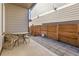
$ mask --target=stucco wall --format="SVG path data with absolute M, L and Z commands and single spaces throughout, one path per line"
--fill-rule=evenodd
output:
M 5 31 L 8 32 L 27 32 L 28 30 L 28 9 L 23 8 L 12 4 L 5 4 Z

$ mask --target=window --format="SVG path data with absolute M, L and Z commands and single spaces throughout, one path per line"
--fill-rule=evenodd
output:
M 29 22 L 32 21 L 31 18 L 31 9 L 29 9 Z

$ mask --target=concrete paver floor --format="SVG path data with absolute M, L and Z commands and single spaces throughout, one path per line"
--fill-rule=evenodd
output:
M 36 37 L 31 37 L 31 38 L 40 44 L 48 49 L 52 52 L 55 53 L 60 56 L 79 56 L 79 48 L 72 46 L 68 44 L 66 44 L 62 42 L 61 42 L 51 39 L 44 37 L 38 36 L 34 36 Z
M 31 40 L 29 44 L 30 45 L 22 44 L 21 45 L 10 50 L 3 50 L 1 55 L 4 56 L 57 56 L 55 55 L 57 54 L 53 53 L 44 47 L 39 44 L 33 40 Z
M 79 48 L 66 44 L 55 40 L 50 39 L 43 37 L 38 36 L 34 37 L 32 35 L 31 40 L 31 41 L 29 45 L 23 44 L 22 44 L 18 47 L 16 47 L 11 50 L 3 50 L 2 55 L 3 56 L 79 56 Z

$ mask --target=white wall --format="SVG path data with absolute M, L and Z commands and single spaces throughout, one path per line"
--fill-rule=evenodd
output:
M 58 8 L 66 4 L 68 3 L 37 3 L 34 7 L 31 12 L 33 14 L 31 16 L 32 18 L 41 14 L 47 12 L 54 9 L 52 8 L 54 7 Z
M 38 18 L 33 19 L 33 21 L 29 23 L 31 24 L 29 25 L 33 24 L 37 25 L 45 23 L 56 22 L 70 21 L 75 20 L 79 20 L 79 3 L 74 5 L 58 10 L 54 12 L 52 12 L 43 16 L 41 16 Z
M 22 7 L 11 4 L 5 4 L 5 31 L 8 32 L 27 32 L 28 30 L 28 9 L 22 8 Z

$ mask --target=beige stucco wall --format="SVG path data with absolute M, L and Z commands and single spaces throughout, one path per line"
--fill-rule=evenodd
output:
M 8 32 L 27 32 L 28 30 L 28 9 L 23 8 L 12 4 L 5 4 L 5 31 Z

